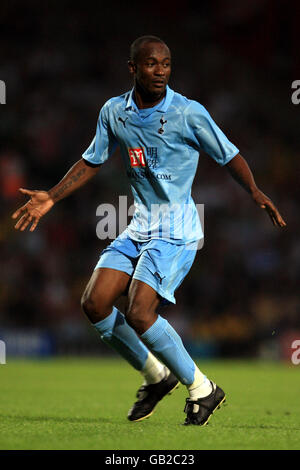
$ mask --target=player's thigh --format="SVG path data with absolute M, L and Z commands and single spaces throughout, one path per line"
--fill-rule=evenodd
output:
M 87 285 L 82 297 L 82 306 L 84 311 L 91 314 L 94 312 L 100 316 L 103 315 L 104 317 L 109 314 L 113 306 L 117 303 L 118 299 L 128 291 L 131 278 L 127 273 L 115 269 L 107 268 L 97 268 L 93 273 Z

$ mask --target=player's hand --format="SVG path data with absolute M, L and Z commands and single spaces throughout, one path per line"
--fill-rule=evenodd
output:
M 33 190 L 29 190 L 21 188 L 18 190 L 23 194 L 30 196 L 30 200 L 25 204 L 14 212 L 12 216 L 13 219 L 19 219 L 14 228 L 23 232 L 31 223 L 30 231 L 34 231 L 41 217 L 47 213 L 52 207 L 55 204 L 46 191 Z
M 252 196 L 255 203 L 261 208 L 265 210 L 268 214 L 272 222 L 275 226 L 282 227 L 286 226 L 286 223 L 281 216 L 278 210 L 273 203 L 262 191 L 258 190 L 257 189 Z

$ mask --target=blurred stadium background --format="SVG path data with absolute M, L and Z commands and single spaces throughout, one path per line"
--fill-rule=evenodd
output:
M 0 79 L 5 81 L 7 89 L 6 104 L 0 108 L 0 230 L 1 252 L 0 279 L 0 338 L 7 343 L 7 362 L 12 356 L 91 355 L 113 354 L 102 344 L 80 310 L 80 297 L 101 251 L 109 242 L 96 237 L 96 209 L 100 203 L 114 203 L 117 207 L 119 195 L 129 194 L 129 187 L 118 153 L 103 166 L 98 176 L 77 193 L 57 205 L 33 233 L 14 232 L 11 213 L 26 200 L 17 191 L 19 187 L 47 190 L 60 179 L 88 146 L 94 135 L 99 109 L 107 99 L 128 90 L 131 86 L 126 64 L 130 42 L 142 34 L 156 34 L 167 42 L 173 54 L 173 73 L 170 84 L 177 91 L 204 104 L 216 121 L 248 161 L 262 190 L 272 198 L 289 225 L 284 231 L 274 228 L 267 216 L 256 208 L 246 193 L 219 167 L 205 155 L 201 156 L 193 191 L 195 202 L 205 204 L 205 242 L 188 276 L 177 294 L 177 305 L 169 308 L 165 314 L 181 335 L 194 357 L 242 357 L 290 360 L 292 339 L 300 339 L 300 307 L 299 292 L 300 258 L 299 223 L 299 106 L 293 105 L 291 99 L 293 80 L 300 79 L 300 57 L 298 49 L 299 7 L 294 1 L 248 0 L 243 2 L 214 0 L 208 2 L 190 1 L 115 2 L 77 3 L 63 0 L 48 2 L 2 1 L 0 23 L 1 52 L 0 59 Z

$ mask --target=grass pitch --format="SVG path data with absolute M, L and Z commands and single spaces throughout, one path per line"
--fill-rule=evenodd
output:
M 8 360 L 7 364 L 0 366 L 1 399 L 0 404 L 0 449 L 13 450 L 31 449 L 36 450 L 88 450 L 92 449 L 111 450 L 208 450 L 212 449 L 243 450 L 249 449 L 284 450 L 300 449 L 300 380 L 299 367 L 281 363 L 220 361 L 204 361 L 198 364 L 201 370 L 218 383 L 226 392 L 228 403 L 215 413 L 206 427 L 182 426 L 185 416 L 183 410 L 187 393 L 183 385 L 159 403 L 154 413 L 150 418 L 138 423 L 131 423 L 126 418 L 128 410 L 135 400 L 136 389 L 141 385 L 141 376 L 123 362 L 113 359 L 78 359 L 73 358 L 38 361 Z

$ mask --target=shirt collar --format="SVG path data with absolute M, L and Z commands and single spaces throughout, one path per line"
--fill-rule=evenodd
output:
M 156 111 L 164 113 L 166 112 L 174 96 L 174 92 L 167 84 L 166 90 L 166 94 L 165 98 L 161 101 L 156 109 Z M 140 112 L 133 98 L 134 89 L 133 87 L 129 94 L 127 102 L 125 106 L 125 110 L 129 110 L 132 109 L 136 111 L 136 112 Z

